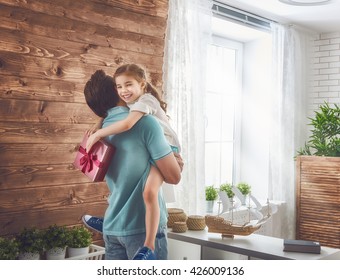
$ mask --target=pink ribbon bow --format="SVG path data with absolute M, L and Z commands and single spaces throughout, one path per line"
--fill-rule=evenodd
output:
M 80 153 L 84 154 L 83 155 L 80 159 L 80 163 L 82 167 L 83 166 L 81 170 L 84 174 L 86 171 L 89 172 L 93 169 L 93 164 L 94 164 L 98 167 L 102 167 L 102 163 L 97 159 L 97 155 L 95 155 L 91 153 L 87 153 L 85 149 L 81 146 L 79 148 Z

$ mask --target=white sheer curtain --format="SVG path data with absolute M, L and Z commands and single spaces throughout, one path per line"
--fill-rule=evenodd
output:
M 297 151 L 303 144 L 306 138 L 307 108 L 307 101 L 308 71 L 310 62 L 309 58 L 311 39 L 311 35 L 305 32 L 299 30 L 292 26 L 285 26 L 272 23 L 273 49 L 273 70 L 271 100 L 271 118 L 269 148 L 269 199 L 286 201 L 286 208 L 282 217 L 282 237 L 289 238 L 295 238 L 295 211 L 296 207 L 295 196 L 295 164 L 294 157 Z
M 165 99 L 168 104 L 168 114 L 170 118 L 172 126 L 178 134 L 182 147 L 181 153 L 185 164 L 180 184 L 175 187 L 176 202 L 175 206 L 184 209 L 187 214 L 195 214 L 204 213 L 204 204 L 205 200 L 204 195 L 204 121 L 203 117 L 205 89 L 206 65 L 207 46 L 210 41 L 211 36 L 212 0 L 169 0 L 169 7 L 164 59 L 163 75 Z

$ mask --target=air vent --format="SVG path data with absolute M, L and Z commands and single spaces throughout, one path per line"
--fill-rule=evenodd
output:
M 238 9 L 219 2 L 217 1 L 213 1 L 214 3 L 212 9 L 214 14 L 228 19 L 234 21 L 247 25 L 262 29 L 269 30 L 270 30 L 270 25 L 271 21 L 267 19 L 258 16 Z

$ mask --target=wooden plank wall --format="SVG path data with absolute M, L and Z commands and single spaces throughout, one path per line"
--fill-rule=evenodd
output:
M 45 228 L 52 224 L 71 226 L 81 224 L 81 218 L 83 214 L 103 215 L 108 194 L 106 183 L 92 183 L 81 173 L 73 168 L 72 162 L 84 132 L 94 123 L 96 118 L 86 105 L 83 93 L 84 84 L 95 70 L 102 69 L 111 75 L 120 64 L 134 62 L 144 65 L 149 73 L 151 80 L 157 87 L 161 87 L 164 42 L 168 5 L 168 0 L 33 0 L 0 0 L 0 236 L 10 236 L 25 227 L 35 226 L 41 228 Z M 102 237 L 95 236 L 100 241 Z

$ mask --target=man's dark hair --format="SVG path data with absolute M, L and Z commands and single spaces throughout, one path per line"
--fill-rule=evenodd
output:
M 104 118 L 107 116 L 107 110 L 108 110 L 116 106 L 119 100 L 115 85 L 113 78 L 105 74 L 104 70 L 97 70 L 91 77 L 87 82 L 84 89 L 84 93 L 86 101 L 88 105 L 97 116 Z

